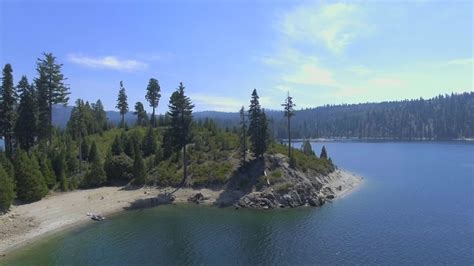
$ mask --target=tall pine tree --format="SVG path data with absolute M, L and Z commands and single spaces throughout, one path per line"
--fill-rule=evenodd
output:
M 36 140 L 37 118 L 37 112 L 38 112 L 36 100 L 36 94 L 33 86 L 30 86 L 26 76 L 22 76 L 21 80 L 17 86 L 17 89 L 20 94 L 20 101 L 18 109 L 18 118 L 16 122 L 15 129 L 15 134 L 20 148 L 27 151 L 34 146 Z
M 47 194 L 48 190 L 47 185 L 42 174 L 37 160 L 34 155 L 28 156 L 23 150 L 18 150 L 14 163 L 15 163 L 15 176 L 17 184 L 17 195 L 19 199 L 28 202 L 38 201 Z
M 135 109 L 134 116 L 135 114 L 137 118 L 136 123 L 137 126 L 147 126 L 148 122 L 148 117 L 143 105 L 141 102 L 137 102 L 135 105 Z
M 124 82 L 120 81 L 120 85 L 116 108 L 119 110 L 121 116 L 121 120 L 120 127 L 125 127 L 125 115 L 129 110 L 125 88 L 123 87 L 123 83 Z
M 248 109 L 249 117 L 249 126 L 248 133 L 251 143 L 251 147 L 255 157 L 258 158 L 262 158 L 267 149 L 268 133 L 268 124 L 265 113 L 262 110 L 259 101 L 259 97 L 255 88 L 252 93 L 249 110 Z
M 292 146 L 291 143 L 291 117 L 295 115 L 294 110 L 295 103 L 294 105 L 293 100 L 293 98 L 289 95 L 289 91 L 288 94 L 286 98 L 284 103 L 282 105 L 284 108 L 284 115 L 287 119 L 288 142 L 288 156 L 290 159 L 290 161 L 292 156 L 291 153 Z
M 1 87 L 0 110 L 0 134 L 4 139 L 5 149 L 7 156 L 11 156 L 13 151 L 14 137 L 14 129 L 16 118 L 16 92 L 14 87 L 13 82 L 12 68 L 10 64 L 6 64 L 3 69 L 2 83 Z
M 150 119 L 153 127 L 156 127 L 156 123 L 155 110 L 158 107 L 159 101 L 161 97 L 160 90 L 160 86 L 158 80 L 151 78 L 147 87 L 147 90 L 146 99 L 149 103 L 152 108 L 152 114 Z
M 187 167 L 186 146 L 191 139 L 191 133 L 192 113 L 194 106 L 191 101 L 189 97 L 185 96 L 184 92 L 185 88 L 181 82 L 178 88 L 171 96 L 169 103 L 169 109 L 168 114 L 171 120 L 170 127 L 168 133 L 168 135 L 175 150 L 179 150 L 183 149 L 183 178 L 182 183 L 183 185 L 187 177 Z
M 38 92 L 39 127 L 38 134 L 39 140 L 49 140 L 51 143 L 52 135 L 52 111 L 53 105 L 58 104 L 66 105 L 69 100 L 69 88 L 65 83 L 66 79 L 61 71 L 62 64 L 56 63 L 56 57 L 51 53 L 43 53 L 44 58 L 38 58 L 36 69 L 39 77 L 35 79 L 35 85 Z

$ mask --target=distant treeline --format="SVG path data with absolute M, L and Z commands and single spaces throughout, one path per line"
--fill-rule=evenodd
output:
M 306 109 L 296 111 L 292 119 L 292 137 L 297 139 L 314 138 L 345 138 L 414 140 L 418 139 L 449 140 L 467 138 L 474 138 L 474 92 L 460 94 L 442 95 L 427 100 L 421 99 L 375 103 L 332 105 Z M 266 111 L 270 121 L 270 128 L 277 139 L 287 139 L 287 123 L 282 111 Z M 232 128 L 238 123 L 238 113 L 203 112 L 198 115 L 213 118 L 220 126 Z

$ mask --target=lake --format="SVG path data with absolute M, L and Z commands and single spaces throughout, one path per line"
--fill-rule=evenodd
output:
M 95 223 L 54 235 L 15 252 L 0 263 L 16 265 L 86 265 L 91 264 L 114 265 L 130 264 L 139 265 L 158 265 L 209 264 L 218 265 L 241 264 L 273 264 L 290 265 L 313 264 L 451 264 L 474 265 L 474 200 L 474 144 L 463 142 L 325 142 L 329 155 L 338 166 L 361 175 L 365 178 L 363 185 L 347 196 L 321 208 L 305 208 L 268 211 L 239 210 L 190 205 L 163 206 L 118 214 L 101 223 Z M 313 148 L 319 152 L 323 143 L 313 143 Z

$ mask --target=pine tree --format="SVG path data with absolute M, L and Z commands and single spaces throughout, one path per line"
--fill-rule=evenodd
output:
M 92 163 L 99 158 L 98 152 L 97 149 L 96 143 L 94 140 L 91 145 L 91 146 L 88 157 L 88 161 L 91 163 Z
M 328 156 L 327 151 L 324 145 L 323 145 L 320 156 L 321 159 L 328 159 Z
M 39 160 L 40 170 L 47 185 L 49 189 L 53 189 L 56 184 L 56 177 L 54 173 L 52 163 L 50 159 L 48 157 L 44 156 L 38 156 Z
M 134 115 L 138 116 L 137 117 L 136 124 L 138 126 L 147 126 L 148 122 L 148 117 L 143 105 L 141 102 L 137 102 L 135 105 L 135 110 Z
M 36 138 L 37 120 L 37 112 L 38 112 L 36 100 L 36 94 L 33 86 L 30 86 L 26 76 L 22 76 L 17 88 L 20 94 L 20 101 L 18 109 L 18 118 L 16 122 L 15 128 L 15 132 L 16 138 L 20 147 L 24 150 L 28 150 L 35 145 Z
M 157 144 L 156 142 L 153 128 L 150 125 L 147 130 L 147 132 L 143 140 L 142 145 L 142 150 L 144 154 L 145 157 L 147 157 L 151 155 L 155 152 L 157 148 Z
M 249 125 L 248 134 L 250 138 L 251 144 L 251 148 L 256 158 L 262 158 L 267 149 L 268 135 L 268 124 L 265 113 L 261 108 L 259 101 L 259 97 L 256 90 L 257 89 L 253 89 L 249 110 Z
M 36 69 L 39 77 L 35 79 L 35 85 L 38 91 L 39 126 L 39 136 L 40 140 L 49 140 L 50 143 L 52 139 L 52 108 L 54 104 L 67 104 L 69 100 L 69 88 L 65 83 L 66 79 L 61 72 L 62 64 L 56 63 L 56 57 L 54 57 L 52 53 L 43 53 L 44 57 L 43 59 L 38 58 Z
M 247 123 L 245 111 L 245 107 L 244 109 L 243 105 L 240 111 L 240 132 L 239 136 L 240 142 L 239 148 L 240 154 L 240 164 L 242 165 L 246 163 L 247 157 L 247 152 L 248 148 L 247 141 Z
M 313 150 L 310 142 L 308 141 L 310 140 L 305 140 L 303 143 L 301 148 L 304 154 L 308 156 L 315 156 L 315 154 Z
M 80 144 L 80 155 L 81 153 L 80 159 L 81 161 L 80 164 L 82 161 L 86 161 L 90 160 L 88 158 L 90 150 L 89 151 L 89 146 L 86 140 L 82 140 Z
M 295 115 L 294 111 L 294 107 L 295 105 L 293 102 L 292 96 L 291 98 L 288 91 L 288 94 L 286 98 L 284 103 L 282 105 L 284 108 L 284 115 L 287 119 L 288 139 L 288 156 L 291 160 L 292 155 L 291 154 L 292 145 L 291 144 L 291 117 Z
M 96 124 L 99 131 L 99 133 L 105 130 L 107 130 L 108 125 L 107 124 L 107 116 L 102 103 L 100 100 L 96 100 L 98 101 L 94 104 L 92 104 L 92 107 Z
M 0 213 L 3 213 L 8 211 L 12 203 L 15 196 L 14 187 L 15 189 L 14 181 L 12 177 L 8 176 L 7 172 L 4 169 L 2 165 L 0 165 Z
M 106 182 L 106 175 L 102 161 L 99 156 L 95 142 L 93 142 L 91 148 L 91 154 L 89 157 L 92 163 L 90 171 L 86 174 L 85 178 L 84 178 L 82 186 L 88 188 L 98 187 L 102 185 Z
M 158 80 L 151 78 L 147 87 L 147 90 L 146 99 L 149 103 L 152 108 L 152 114 L 150 119 L 152 127 L 156 127 L 156 123 L 155 110 L 158 107 L 159 101 L 161 97 L 160 90 L 160 86 Z
M 33 154 L 30 158 L 24 151 L 18 150 L 15 160 L 15 174 L 17 185 L 17 195 L 19 199 L 28 202 L 38 201 L 47 194 L 48 190 L 47 185 L 42 175 L 37 159 Z
M 126 92 L 124 86 L 123 88 L 123 83 L 124 82 L 120 81 L 120 85 L 119 94 L 118 96 L 116 108 L 119 110 L 121 116 L 121 120 L 120 127 L 124 127 L 125 125 L 125 115 L 129 110 L 128 105 Z
M 137 149 L 135 152 L 134 162 L 133 166 L 133 170 L 134 184 L 138 185 L 142 185 L 145 183 L 146 175 L 145 167 L 142 156 L 139 150 Z
M 7 156 L 11 156 L 13 152 L 13 144 L 14 130 L 16 119 L 16 92 L 14 88 L 13 81 L 12 68 L 10 64 L 6 64 L 3 69 L 2 83 L 0 91 L 1 91 L 0 106 L 0 136 L 3 136 L 4 140 L 5 149 Z
M 113 155 L 120 155 L 123 151 L 122 145 L 119 137 L 117 136 L 115 136 L 113 143 L 111 147 L 112 156 Z
M 186 146 L 191 139 L 191 133 L 192 113 L 194 106 L 189 98 L 190 97 L 185 96 L 184 91 L 185 88 L 181 82 L 178 88 L 171 96 L 169 103 L 169 109 L 168 114 L 170 117 L 171 122 L 168 131 L 169 135 L 168 136 L 170 139 L 173 146 L 174 150 L 178 151 L 183 149 L 183 178 L 182 183 L 183 185 L 187 177 L 187 167 Z

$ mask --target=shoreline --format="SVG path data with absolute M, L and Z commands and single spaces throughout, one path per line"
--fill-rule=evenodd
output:
M 90 212 L 106 216 L 106 217 L 135 208 L 132 204 L 142 201 L 147 202 L 159 195 L 174 190 L 174 188 L 163 188 L 147 187 L 129 190 L 123 187 L 103 187 L 95 189 L 82 190 L 60 193 L 54 193 L 37 202 L 13 206 L 10 212 L 0 217 L 0 259 L 9 253 L 28 245 L 40 239 L 71 229 L 91 223 L 96 223 L 86 214 Z M 363 178 L 352 173 L 341 170 L 337 170 L 330 178 L 327 186 L 334 187 L 342 185 L 345 189 L 337 192 L 335 200 L 346 196 L 363 182 Z M 201 192 L 207 199 L 201 204 L 213 205 L 224 190 L 181 188 L 172 195 L 176 198 L 172 203 L 189 203 L 187 198 Z

